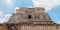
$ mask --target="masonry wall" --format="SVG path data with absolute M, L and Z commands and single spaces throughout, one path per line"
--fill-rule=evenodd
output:
M 2 30 L 2 26 L 0 26 L 0 30 Z
M 56 25 L 24 25 L 20 27 L 21 30 L 57 30 L 58 28 L 56 28 Z M 60 27 L 59 28 L 60 28 Z
M 57 26 L 59 27 L 58 30 L 60 30 L 60 25 Z
M 1 27 L 0 25 L 0 30 L 8 30 L 8 26 L 4 25 L 2 25 Z
M 22 26 L 18 25 L 16 28 L 18 29 L 16 30 L 60 30 L 60 25 L 20 25 Z M 8 30 L 8 27 L 5 25 L 1 26 L 0 25 L 0 30 Z

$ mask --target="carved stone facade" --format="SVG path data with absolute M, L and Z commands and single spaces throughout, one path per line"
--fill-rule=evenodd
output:
M 60 30 L 60 25 L 53 22 L 48 14 L 49 13 L 46 13 L 44 8 L 38 7 L 34 7 L 36 8 L 23 8 L 17 9 L 16 13 L 13 13 L 8 22 L 6 23 L 0 24 L 0 30 Z

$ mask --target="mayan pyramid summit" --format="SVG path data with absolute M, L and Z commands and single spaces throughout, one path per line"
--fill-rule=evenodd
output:
M 17 13 L 12 14 L 12 15 L 9 20 L 8 23 L 21 23 L 34 24 L 54 24 L 51 20 L 49 15 L 47 14 L 49 13 L 45 13 L 45 9 L 43 8 L 19 8 L 21 9 L 17 9 L 16 12 Z
M 13 13 L 8 22 L 6 23 L 0 24 L 2 25 L 0 29 L 3 30 L 60 30 L 60 25 L 53 22 L 48 14 L 49 13 L 46 13 L 44 8 L 40 7 L 36 7 L 34 8 L 21 8 L 16 10 L 16 13 Z

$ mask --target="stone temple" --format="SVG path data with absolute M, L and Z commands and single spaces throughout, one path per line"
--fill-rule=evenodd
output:
M 0 30 L 60 30 L 60 24 L 55 23 L 53 22 L 48 14 L 49 13 L 46 13 L 44 8 L 40 7 L 37 7 L 33 8 L 21 8 L 16 10 L 16 13 L 13 13 L 8 22 L 1 24 L 0 25 Z

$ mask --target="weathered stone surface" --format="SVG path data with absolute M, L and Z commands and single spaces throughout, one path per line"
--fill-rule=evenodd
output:
M 37 8 L 21 8 L 16 10 L 16 13 L 12 14 L 12 15 L 7 23 L 2 24 L 2 27 L 0 24 L 0 30 L 60 30 L 60 24 L 57 24 L 53 22 L 48 14 L 48 13 L 45 12 L 45 9 L 40 7 L 41 8 L 35 7 Z
M 21 8 L 17 10 L 15 14 L 12 14 L 12 15 L 9 20 L 8 23 L 21 23 L 21 22 L 26 22 L 29 23 L 29 22 L 33 22 L 34 23 L 35 22 L 35 23 L 45 23 L 46 24 L 47 23 L 48 24 L 49 23 L 49 24 L 52 24 L 51 22 L 52 22 L 49 16 L 47 13 L 45 13 L 45 9 L 44 8 Z M 29 19 L 29 14 L 31 17 L 30 17 L 31 19 Z M 42 21 L 44 21 L 42 22 Z M 48 21 L 50 21 L 48 22 Z M 40 22 L 39 22 L 40 21 Z M 47 21 L 47 22 L 46 22 Z M 45 22 L 46 22 L 46 23 Z M 49 22 L 50 22 L 50 23 Z

